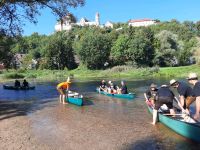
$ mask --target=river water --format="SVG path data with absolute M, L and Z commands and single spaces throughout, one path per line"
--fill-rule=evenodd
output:
M 82 93 L 84 97 L 84 106 L 80 107 L 71 104 L 65 105 L 59 104 L 58 99 L 58 94 L 55 88 L 58 82 L 31 82 L 36 86 L 36 90 L 21 91 L 4 90 L 1 84 L 0 95 L 0 101 L 6 102 L 13 105 L 19 110 L 20 115 L 26 115 L 31 121 L 31 131 L 37 139 L 52 149 L 110 149 L 123 149 L 127 150 L 132 149 L 147 149 L 151 150 L 156 149 L 200 149 L 200 144 L 195 143 L 181 136 L 170 130 L 170 129 L 159 123 L 155 126 L 151 126 L 152 116 L 148 112 L 144 102 L 143 94 L 150 84 L 153 82 L 159 85 L 163 83 L 168 83 L 168 80 L 139 80 L 135 81 L 128 81 L 127 84 L 129 92 L 133 92 L 137 95 L 135 99 L 131 100 L 120 99 L 108 97 L 104 95 L 101 95 L 95 92 L 95 88 L 99 83 L 99 81 L 95 81 L 73 82 L 71 88 L 73 90 Z M 0 113 L 0 120 L 3 117 Z M 1 110 L 5 108 L 0 106 Z M 119 84 L 119 80 L 115 82 Z

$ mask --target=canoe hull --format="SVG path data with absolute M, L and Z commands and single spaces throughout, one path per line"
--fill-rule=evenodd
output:
M 113 97 L 127 99 L 131 99 L 135 98 L 135 94 L 131 93 L 127 94 L 111 94 L 103 91 L 99 91 L 99 90 L 97 87 L 96 91 L 101 94 L 102 94 Z
M 200 125 L 197 123 L 189 123 L 178 120 L 172 118 L 159 113 L 158 114 L 158 118 L 159 122 L 163 123 L 163 124 L 171 129 L 177 133 L 185 137 L 197 142 L 200 142 Z M 153 112 L 152 108 L 147 104 L 149 112 Z
M 78 106 L 82 106 L 83 104 L 83 98 L 77 97 L 69 97 L 65 99 L 67 100 L 66 101 L 70 103 Z
M 35 88 L 35 86 L 27 87 L 18 87 L 6 85 L 3 85 L 3 88 L 7 90 L 34 90 Z

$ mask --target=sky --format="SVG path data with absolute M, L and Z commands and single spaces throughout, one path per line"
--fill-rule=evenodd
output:
M 99 12 L 100 16 L 100 23 L 103 24 L 107 21 L 116 22 L 126 22 L 131 19 L 142 19 L 146 18 L 153 19 L 158 19 L 162 21 L 169 21 L 172 19 L 176 19 L 182 22 L 187 20 L 196 22 L 200 20 L 200 0 L 86 0 L 86 4 L 82 7 L 75 8 L 71 8 L 68 10 L 74 14 L 78 21 L 83 17 L 84 17 L 92 21 L 95 17 L 96 12 Z M 24 31 L 23 35 L 30 35 L 34 32 L 38 32 L 40 34 L 44 34 L 48 35 L 54 33 L 54 27 L 57 21 L 57 17 L 52 14 L 50 10 L 46 9 L 43 9 L 40 16 L 37 16 L 38 23 L 35 25 L 25 21 L 25 26 L 23 27 Z

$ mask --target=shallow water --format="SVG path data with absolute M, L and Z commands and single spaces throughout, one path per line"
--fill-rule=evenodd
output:
M 166 127 L 159 123 L 155 127 L 150 124 L 152 117 L 148 112 L 144 103 L 143 93 L 148 87 L 146 86 L 154 82 L 158 84 L 167 83 L 168 80 L 141 80 L 137 81 L 132 81 L 126 82 L 130 92 L 134 92 L 138 96 L 133 100 L 129 100 L 113 98 L 102 95 L 95 92 L 95 89 L 98 84 L 98 81 L 78 82 L 73 83 L 71 89 L 83 94 L 84 98 L 84 106 L 80 107 L 73 105 L 63 105 L 58 103 L 58 94 L 55 88 L 57 83 L 53 82 L 49 83 L 34 83 L 36 86 L 36 90 L 22 91 L 3 90 L 0 86 L 0 101 L 5 101 L 10 103 L 14 103 L 16 108 L 20 110 L 21 115 L 27 115 L 30 119 L 32 123 L 32 128 L 31 132 L 41 141 L 53 149 L 200 149 L 200 144 L 193 143 L 193 142 L 177 134 Z

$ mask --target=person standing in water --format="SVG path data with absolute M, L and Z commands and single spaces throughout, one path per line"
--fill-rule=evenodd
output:
M 189 114 L 190 113 L 189 110 L 190 105 L 195 101 L 195 97 L 193 97 L 192 88 L 190 86 L 183 82 L 177 81 L 175 79 L 171 79 L 173 80 L 170 80 L 170 85 L 174 88 L 176 88 L 178 92 L 181 105 L 185 110 L 186 108 L 186 112 Z
M 196 120 L 200 119 L 200 81 L 198 81 L 198 77 L 196 73 L 191 73 L 189 74 L 187 79 L 189 83 L 193 85 L 193 89 L 192 90 L 194 98 L 195 96 L 196 102 L 196 112 L 194 116 L 194 120 L 195 118 Z
M 70 85 L 71 81 L 70 83 L 70 79 L 68 76 L 67 81 L 60 83 L 57 85 L 57 89 L 60 94 L 59 99 L 60 99 L 60 103 L 67 104 L 69 104 L 65 101 L 66 97 L 67 95 L 68 97 L 68 93 Z
M 156 97 L 158 89 L 156 84 L 153 83 L 149 86 L 151 87 L 147 90 L 146 91 L 144 94 L 145 99 L 146 101 L 150 101 L 153 107 L 155 105 Z
M 158 89 L 155 103 L 155 106 L 153 110 L 153 120 L 152 124 L 155 125 L 157 121 L 157 114 L 160 107 L 164 104 L 166 104 L 170 111 L 170 114 L 174 115 L 175 113 L 175 112 L 173 108 L 173 100 L 175 99 L 175 95 L 173 93 L 169 88 L 167 85 L 162 85 L 161 88 Z

